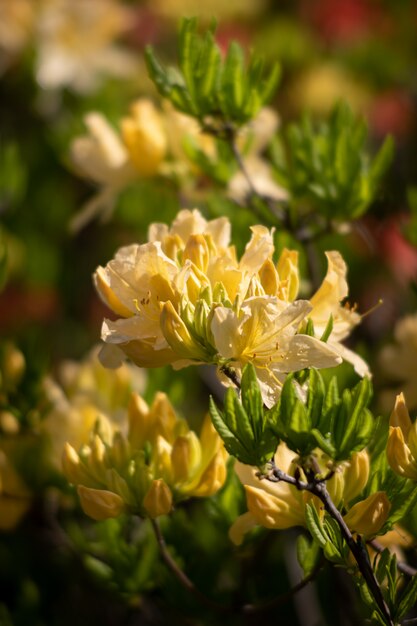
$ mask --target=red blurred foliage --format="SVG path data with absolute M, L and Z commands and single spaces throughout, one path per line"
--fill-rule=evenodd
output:
M 252 39 L 250 31 L 244 25 L 231 23 L 227 23 L 225 24 L 220 24 L 216 32 L 216 40 L 224 56 L 226 54 L 229 44 L 233 41 L 237 41 L 245 51 L 250 48 Z
M 48 287 L 31 287 L 23 289 L 16 286 L 8 286 L 0 296 L 0 326 L 2 332 L 8 332 L 11 330 L 35 323 L 47 323 L 56 319 L 60 311 L 60 304 L 58 295 L 56 291 Z
M 301 5 L 301 16 L 312 25 L 327 42 L 332 43 L 347 43 L 362 37 L 374 29 L 374 27 L 382 21 L 382 12 L 380 7 L 376 3 L 365 0 L 320 0 L 316 1 L 304 0 Z
M 405 138 L 413 129 L 415 122 L 415 115 L 414 106 L 410 95 L 403 91 L 399 90 L 390 90 L 377 95 L 371 106 L 367 116 L 372 132 L 378 137 L 384 137 L 388 132 L 400 139 Z
M 381 222 L 371 219 L 367 219 L 367 227 L 373 235 L 376 249 L 376 254 L 381 258 L 391 271 L 400 285 L 407 286 L 409 282 L 417 279 L 417 249 L 407 241 L 402 232 L 407 223 L 407 215 L 401 215 L 399 216 L 391 217 Z

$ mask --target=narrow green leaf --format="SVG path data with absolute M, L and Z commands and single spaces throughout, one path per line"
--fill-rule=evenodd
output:
M 396 611 L 395 615 L 395 619 L 399 622 L 403 619 L 415 604 L 417 600 L 417 574 L 411 578 L 411 579 L 401 595 L 401 598 Z

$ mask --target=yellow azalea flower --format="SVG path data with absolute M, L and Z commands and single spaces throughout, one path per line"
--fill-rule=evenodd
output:
M 367 537 L 371 537 L 377 534 L 384 524 L 388 517 L 391 506 L 389 501 L 385 492 L 376 492 L 365 499 L 355 504 L 343 518 L 351 530 Z
M 379 356 L 379 364 L 386 381 L 390 383 L 395 383 L 395 387 L 383 391 L 380 398 L 381 405 L 384 410 L 390 410 L 397 394 L 402 392 L 409 408 L 413 410 L 417 409 L 417 370 L 416 366 L 417 356 L 417 314 L 413 314 L 400 319 L 396 324 L 394 332 L 394 342 L 384 347 Z
M 229 532 L 230 539 L 238 545 L 242 542 L 245 534 L 257 525 L 272 529 L 284 529 L 295 526 L 305 526 L 305 503 L 313 503 L 322 516 L 324 509 L 320 500 L 306 491 L 302 491 L 283 481 L 275 482 L 258 479 L 258 469 L 236 462 L 235 470 L 245 489 L 247 502 L 248 512 L 236 519 Z M 353 455 L 351 460 L 343 463 L 337 468 L 331 479 L 327 481 L 327 488 L 335 506 L 348 508 L 350 501 L 356 498 L 365 487 L 369 476 L 369 457 L 367 452 L 364 450 Z M 385 522 L 388 516 L 390 505 L 385 494 L 379 492 L 378 497 L 370 497 L 354 505 L 345 516 L 345 520 L 351 530 L 369 535 L 376 534 Z M 274 458 L 276 466 L 289 475 L 294 475 L 296 456 L 282 441 L 278 447 Z M 317 451 L 316 458 L 324 474 L 327 470 L 328 459 L 324 453 Z
M 266 294 L 261 280 L 266 281 L 267 266 L 274 249 L 271 231 L 261 225 L 252 227 L 252 236 L 240 260 L 236 258 L 234 248 L 229 245 L 230 225 L 224 218 L 207 222 L 198 211 L 181 211 L 171 228 L 160 224 L 151 224 L 148 244 L 128 246 L 119 250 L 105 268 L 99 267 L 95 274 L 96 287 L 104 302 L 121 318 L 114 320 L 104 320 L 101 337 L 106 344 L 102 354 L 103 363 L 111 367 L 117 366 L 123 353 L 140 366 L 155 367 L 172 363 L 177 369 L 192 363 L 229 364 L 239 370 L 249 361 L 254 363 L 263 387 L 265 402 L 270 405 L 277 400 L 286 373 L 308 367 L 330 367 L 342 362 L 334 348 L 316 339 L 297 332 L 312 310 L 312 304 L 302 300 L 291 302 Z M 295 284 L 286 265 L 282 272 L 292 294 Z
M 78 486 L 81 504 L 85 512 L 95 519 L 114 517 L 125 511 L 154 518 L 169 513 L 174 503 L 190 497 L 206 497 L 212 495 L 222 487 L 226 478 L 226 454 L 221 440 L 207 415 L 202 426 L 200 437 L 190 430 L 185 420 L 178 418 L 166 395 L 158 392 L 150 408 L 138 394 L 132 394 L 128 408 L 128 424 L 127 435 L 117 430 L 111 439 L 105 440 L 95 429 L 91 435 L 89 444 L 82 446 L 78 454 L 71 444 L 66 444 L 62 460 L 64 472 L 70 482 Z
M 400 475 L 413 480 L 417 480 L 417 422 L 412 423 L 408 411 L 404 396 L 402 393 L 397 396 L 393 412 L 390 417 L 390 425 L 386 451 L 388 461 L 392 469 Z
M 265 403 L 270 407 L 276 402 L 286 374 L 292 371 L 297 371 L 306 367 L 332 367 L 342 361 L 326 344 L 306 335 L 296 334 L 300 322 L 307 317 L 311 307 L 307 301 L 297 301 L 289 305 L 275 298 L 266 296 L 260 296 L 247 299 L 238 313 L 226 307 L 215 308 L 211 327 L 217 352 L 226 361 L 239 370 L 250 361 L 255 367 Z
M 132 77 L 137 70 L 137 62 L 129 52 L 115 43 L 117 38 L 131 26 L 132 13 L 119 2 L 113 0 L 43 0 L 37 9 L 35 31 L 36 67 L 36 77 L 41 86 L 46 89 L 59 89 L 66 87 L 82 93 L 91 92 L 97 88 L 103 75 L 111 75 L 121 78 Z
M 343 304 L 348 294 L 347 273 L 347 265 L 338 251 L 327 251 L 326 255 L 328 266 L 326 275 L 318 289 L 310 299 L 311 309 L 307 317 L 313 321 L 316 338 L 320 338 L 325 331 L 331 315 L 333 322 L 333 328 L 326 342 L 329 347 L 343 359 L 352 364 L 356 372 L 361 376 L 370 376 L 369 368 L 363 359 L 358 355 L 344 346 L 342 342 L 346 339 L 355 326 L 359 324 L 361 317 L 355 310 Z M 286 301 L 291 302 L 297 298 L 300 284 L 297 252 L 284 249 L 275 268 L 270 258 L 267 260 L 259 273 L 259 277 L 264 291 L 270 295 L 274 295 Z
M 74 167 L 80 175 L 99 185 L 101 189 L 83 208 L 71 222 L 71 229 L 77 231 L 100 212 L 103 219 L 110 215 L 117 195 L 125 187 L 139 178 L 155 176 L 159 171 L 167 150 L 167 141 L 162 119 L 160 114 L 149 99 L 139 99 L 131 107 L 131 115 L 121 119 L 121 136 L 114 130 L 103 116 L 96 112 L 89 113 L 84 119 L 89 134 L 73 139 L 70 149 L 70 157 Z
M 140 175 L 146 177 L 155 175 L 158 171 L 161 164 L 166 155 L 167 147 L 167 141 L 163 126 L 162 118 L 152 103 L 146 99 L 138 99 L 131 107 L 131 115 L 122 119 L 121 126 L 123 140 L 132 162 Z

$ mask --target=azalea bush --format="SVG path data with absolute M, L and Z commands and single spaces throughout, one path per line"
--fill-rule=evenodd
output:
M 377 132 L 342 94 L 320 110 L 306 88 L 307 111 L 284 115 L 296 91 L 288 81 L 313 44 L 293 32 L 293 60 L 278 46 L 276 60 L 265 43 L 249 53 L 237 40 L 222 44 L 222 25 L 184 17 L 179 28 L 174 61 L 157 41 L 140 51 L 116 41 L 133 20 L 133 3 L 41 2 L 36 8 L 21 0 L 0 8 L 9 29 L 0 35 L 5 77 L 15 63 L 34 95 L 33 106 L 42 122 L 24 150 L 7 137 L 2 178 L 5 221 L 0 234 L 0 283 L 11 320 L 23 310 L 32 323 L 5 333 L 0 343 L 0 560 L 1 566 L 0 624 L 88 624 L 212 624 L 224 619 L 235 625 L 279 618 L 283 624 L 305 624 L 303 604 L 318 623 L 401 625 L 415 622 L 417 595 L 417 420 L 417 332 L 415 292 L 417 253 L 414 246 L 414 182 L 407 183 L 407 242 L 396 212 L 391 213 L 393 168 L 398 167 L 394 137 Z M 56 216 L 23 219 L 15 207 L 26 202 L 33 188 L 33 203 L 57 204 Z M 361 51 L 353 46 L 339 53 L 352 68 Z M 155 15 L 166 15 L 170 3 L 159 1 Z M 135 77 L 148 73 L 147 88 L 134 83 Z M 277 32 L 291 33 L 291 22 L 276 25 Z M 16 288 L 29 265 L 25 292 Z M 152 12 L 138 16 L 152 24 Z M 410 62 L 405 49 L 401 66 Z

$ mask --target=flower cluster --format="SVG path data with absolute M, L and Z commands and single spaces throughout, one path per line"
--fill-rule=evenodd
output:
M 115 320 L 103 320 L 102 335 L 105 345 L 101 359 L 109 366 L 117 367 L 121 361 L 121 351 L 139 366 L 156 367 L 168 364 L 180 368 L 190 364 L 209 363 L 235 368 L 238 373 L 247 362 L 254 364 L 265 402 L 269 407 L 276 401 L 287 373 L 309 367 L 322 368 L 336 366 L 344 358 L 352 361 L 361 375 L 367 372 L 366 366 L 358 356 L 344 348 L 341 342 L 360 319 L 359 315 L 341 304 L 347 294 L 346 265 L 338 252 L 327 252 L 328 272 L 320 288 L 310 300 L 298 299 L 299 275 L 296 252 L 284 250 L 275 266 L 273 259 L 273 233 L 263 226 L 252 226 L 252 236 L 241 258 L 237 258 L 234 247 L 230 245 L 231 226 L 225 217 L 207 222 L 198 211 L 182 210 L 170 229 L 164 224 L 151 224 L 148 243 L 121 248 L 105 268 L 99 267 L 95 274 L 95 283 L 102 300 L 120 317 Z M 308 320 L 316 336 L 304 333 Z M 320 339 L 327 333 L 327 342 Z
M 150 408 L 138 394 L 132 394 L 128 409 L 128 431 L 126 435 L 117 430 L 111 438 L 97 431 L 92 433 L 90 444 L 83 447 L 78 454 L 70 444 L 66 445 L 63 457 L 63 467 L 68 480 L 76 485 L 82 506 L 86 514 L 97 520 L 115 517 L 125 512 L 153 518 L 169 513 L 175 503 L 190 497 L 206 497 L 215 493 L 224 483 L 226 476 L 226 454 L 221 441 L 211 423 L 209 416 L 205 418 L 199 438 L 188 426 L 186 421 L 178 417 L 165 394 L 158 392 Z
M 237 474 L 245 489 L 248 511 L 238 518 L 230 529 L 230 537 L 235 544 L 242 543 L 244 534 L 258 525 L 273 529 L 284 529 L 295 526 L 306 526 L 305 513 L 307 503 L 314 503 L 320 513 L 323 514 L 323 508 L 318 498 L 285 482 L 271 482 L 267 480 L 259 480 L 257 469 L 237 462 L 235 466 Z M 387 519 L 390 509 L 390 503 L 385 492 L 379 491 L 349 506 L 361 493 L 366 486 L 369 476 L 370 463 L 367 451 L 363 450 L 353 454 L 350 460 L 341 464 L 326 484 L 332 500 L 340 510 L 345 510 L 344 520 L 351 530 L 366 536 L 376 535 Z M 296 456 L 282 442 L 275 453 L 275 464 L 288 474 L 294 475 Z M 317 459 L 325 475 L 327 459 L 324 454 L 317 451 Z

